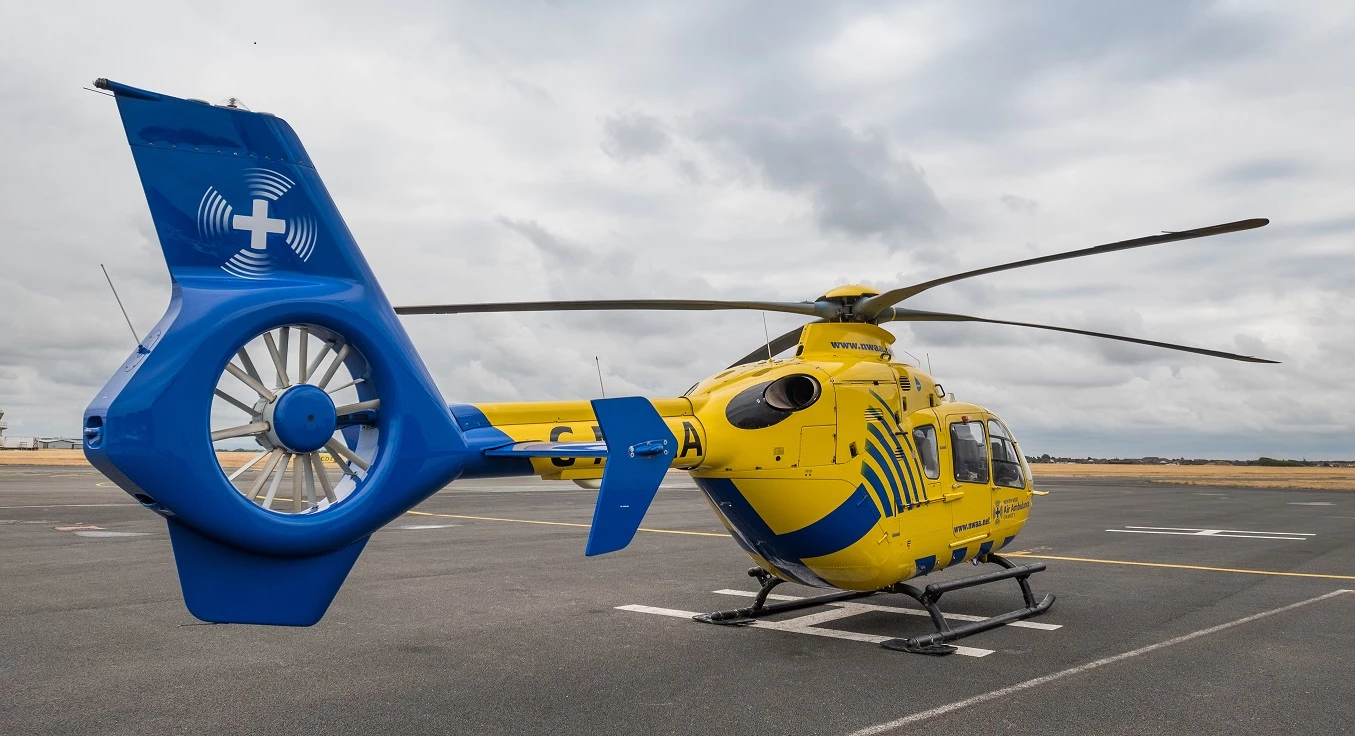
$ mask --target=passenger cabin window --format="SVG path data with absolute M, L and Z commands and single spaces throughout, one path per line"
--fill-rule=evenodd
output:
M 990 419 L 988 423 L 994 480 L 996 485 L 1015 488 L 1024 488 L 1026 484 L 1022 461 L 1008 432 L 1000 422 Z
M 926 477 L 933 480 L 939 478 L 939 458 L 937 437 L 935 427 L 928 425 L 921 425 L 914 428 L 912 433 L 916 449 L 919 455 L 923 471 Z
M 958 482 L 987 483 L 989 479 L 988 451 L 983 422 L 979 420 L 965 422 L 955 422 L 950 424 L 950 430 L 955 478 Z

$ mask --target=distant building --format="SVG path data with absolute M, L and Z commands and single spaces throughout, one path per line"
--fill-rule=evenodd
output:
M 3 432 L 7 428 L 7 424 L 3 421 L 4 411 L 0 409 L 0 450 L 14 449 L 23 450 L 34 450 L 38 449 L 42 446 L 39 439 L 34 437 L 7 436 L 3 436 Z M 83 443 L 79 440 L 75 441 L 78 442 Z
M 79 438 L 41 438 L 37 440 L 38 445 L 43 449 L 64 449 L 68 450 L 73 449 L 83 449 L 83 439 Z

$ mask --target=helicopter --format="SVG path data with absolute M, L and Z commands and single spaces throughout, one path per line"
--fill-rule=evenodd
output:
M 456 479 L 533 475 L 599 489 L 584 555 L 612 553 L 629 545 L 667 472 L 688 472 L 734 540 L 750 557 L 760 589 L 752 606 L 697 616 L 703 622 L 736 626 L 791 609 L 886 593 L 911 596 L 930 613 L 936 632 L 882 643 L 887 648 L 936 656 L 953 652 L 950 642 L 1050 610 L 1053 594 L 1036 601 L 1028 580 L 1045 564 L 1017 565 L 999 554 L 1022 530 L 1039 495 L 1016 437 L 1001 419 L 980 405 L 954 400 L 931 374 L 895 358 L 889 322 L 974 322 L 1050 330 L 1254 363 L 1275 363 L 1263 358 L 1086 330 L 907 308 L 900 304 L 936 286 L 1017 268 L 1258 228 L 1269 222 L 1259 218 L 1143 237 L 968 271 L 885 291 L 861 285 L 837 286 L 812 301 L 631 299 L 391 306 L 293 129 L 276 115 L 165 95 L 98 78 L 117 104 L 172 280 L 170 308 L 85 410 L 86 458 L 113 482 L 167 522 L 186 607 L 199 620 L 304 627 L 320 621 L 371 534 Z M 575 310 L 762 310 L 800 315 L 813 321 L 775 338 L 677 397 L 448 405 L 400 324 L 402 316 Z M 953 626 L 937 606 L 944 592 L 1015 579 L 1024 605 L 1005 614 Z M 917 588 L 908 581 L 965 563 L 992 564 L 999 569 Z M 224 468 L 214 450 L 220 442 L 255 442 L 258 451 L 239 467 Z M 787 581 L 830 590 L 822 595 L 768 604 L 771 589 Z

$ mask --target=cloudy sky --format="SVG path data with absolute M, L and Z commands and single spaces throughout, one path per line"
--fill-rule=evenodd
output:
M 812 299 L 841 282 L 894 287 L 964 269 L 1122 239 L 1255 217 L 1272 218 L 1266 229 L 975 278 L 927 292 L 908 306 L 1116 332 L 1280 359 L 1282 366 L 1252 365 L 1018 328 L 972 325 L 893 325 L 900 356 L 917 355 L 957 397 L 989 406 L 1013 427 L 1028 454 L 1355 457 L 1355 136 L 1355 9 L 1347 2 L 1121 2 L 432 2 L 233 3 L 5 3 L 0 55 L 0 403 L 13 435 L 75 435 L 85 406 L 133 345 L 97 265 L 107 264 L 140 331 L 161 316 L 170 293 L 167 274 L 112 99 L 81 89 L 99 76 L 183 97 L 229 98 L 284 117 L 297 129 L 393 303 L 627 297 Z M 595 398 L 599 356 L 610 394 L 674 395 L 762 343 L 763 324 L 757 312 L 413 317 L 405 323 L 449 402 Z M 794 316 L 768 315 L 772 335 L 798 324 Z

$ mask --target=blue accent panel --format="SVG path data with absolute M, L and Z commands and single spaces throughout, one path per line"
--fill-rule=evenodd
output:
M 978 557 L 982 557 L 988 554 L 992 549 L 993 545 L 993 541 L 987 541 L 980 545 L 978 552 L 975 556 Z
M 904 499 L 900 494 L 898 482 L 890 463 L 885 460 L 884 455 L 876 444 L 867 440 L 866 445 L 867 452 L 883 470 L 893 494 L 896 511 L 902 511 L 904 507 Z
M 172 282 L 169 310 L 86 409 L 85 424 L 95 439 L 84 447 L 92 465 L 155 511 L 172 518 L 175 549 L 190 610 L 221 620 L 309 623 L 320 616 L 366 537 L 456 478 L 464 466 L 481 457 L 471 450 L 291 127 L 278 117 L 192 102 L 106 82 L 114 93 Z M 216 464 L 208 430 L 213 389 L 237 349 L 267 329 L 300 323 L 353 347 L 346 361 L 366 379 L 356 387 L 361 401 L 380 397 L 370 468 L 351 495 L 318 513 L 291 515 L 263 510 L 236 490 Z M 295 588 L 299 592 L 284 605 L 269 601 Z M 234 604 L 211 590 L 230 590 Z
M 539 457 L 543 458 L 568 457 L 603 458 L 608 457 L 608 448 L 604 442 L 544 442 L 521 442 L 485 450 L 484 454 L 490 457 Z
M 859 540 L 872 530 L 881 518 L 872 500 L 865 493 L 863 488 L 858 487 L 858 491 L 826 516 L 803 528 L 779 536 L 787 549 L 791 550 L 801 559 L 818 557 L 838 552 Z
M 908 471 L 909 476 L 912 480 L 914 487 L 923 500 L 929 500 L 925 488 L 925 484 L 922 480 L 922 474 L 919 468 L 915 476 L 911 458 L 917 458 L 919 456 L 907 435 L 903 435 L 907 450 L 904 461 Z
M 321 619 L 366 543 L 365 537 L 329 553 L 307 557 L 278 557 L 250 553 L 212 541 L 170 518 L 168 524 L 173 550 L 186 605 L 195 617 L 208 622 L 298 626 L 311 626 Z
M 783 576 L 796 582 L 817 587 L 830 587 L 803 563 L 803 559 L 831 554 L 851 546 L 875 528 L 881 518 L 880 512 L 870 497 L 864 485 L 860 485 L 839 507 L 819 520 L 801 529 L 781 535 L 774 534 L 743 496 L 732 480 L 721 478 L 699 478 L 695 481 L 735 529 L 736 537 L 745 549 L 766 559 Z
M 928 575 L 935 567 L 937 560 L 936 555 L 932 555 L 923 558 L 919 558 L 915 560 L 917 575 Z
M 950 561 L 947 567 L 963 562 L 967 553 L 967 547 L 962 547 L 957 549 L 953 550 Z
M 862 475 L 869 484 L 879 499 L 881 507 L 884 511 L 885 517 L 892 517 L 894 514 L 887 492 L 881 480 L 871 467 L 863 461 L 861 471 Z
M 592 406 L 606 442 L 607 457 L 585 553 L 589 556 L 620 550 L 631 542 L 677 451 L 676 439 L 652 404 L 641 396 L 592 400 Z
M 890 455 L 890 460 L 894 471 L 903 487 L 903 494 L 908 506 L 913 505 L 912 496 L 904 478 L 904 474 L 898 463 L 897 459 L 889 449 L 889 442 L 885 439 L 884 434 L 874 423 L 867 422 L 867 428 L 875 437 Z M 887 467 L 883 461 L 877 457 L 882 467 Z M 902 501 L 900 501 L 900 511 L 904 508 Z M 899 494 L 896 486 L 895 491 L 896 499 Z M 869 448 L 871 443 L 867 443 Z
M 998 551 L 1006 547 L 1014 539 L 1016 535 L 1007 536 L 997 548 Z

